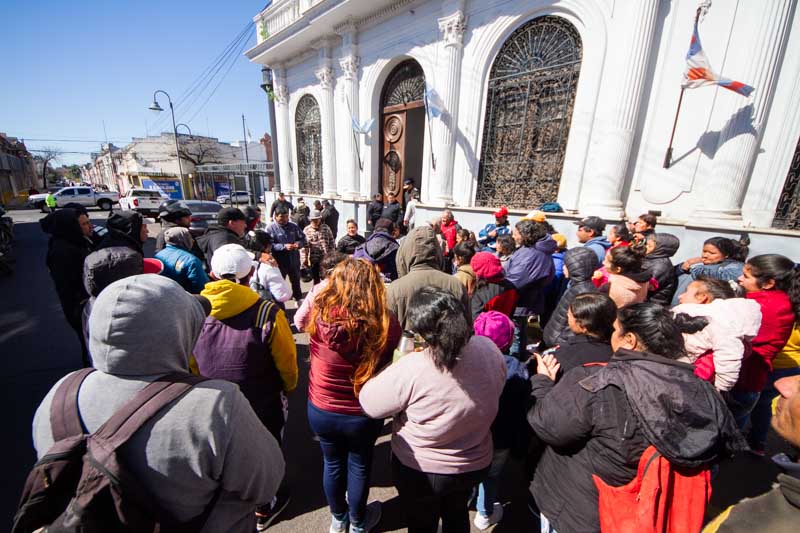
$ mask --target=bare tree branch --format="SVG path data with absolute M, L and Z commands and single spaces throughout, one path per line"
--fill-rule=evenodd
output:
M 63 155 L 63 151 L 56 147 L 50 146 L 46 146 L 41 149 L 38 153 L 40 154 L 40 159 L 42 162 L 42 183 L 46 185 L 46 180 L 47 168 L 50 162 L 55 162 Z
M 223 154 L 221 153 L 217 142 L 203 137 L 198 139 L 192 139 L 188 141 L 181 141 L 179 151 L 181 159 L 191 162 L 195 166 L 206 164 L 218 163 L 222 163 Z M 171 153 L 173 157 L 176 155 Z

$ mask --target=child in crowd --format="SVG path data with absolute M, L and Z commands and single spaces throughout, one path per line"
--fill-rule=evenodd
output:
M 563 272 L 569 283 L 544 329 L 543 336 L 544 343 L 550 347 L 555 346 L 573 335 L 568 325 L 567 315 L 569 306 L 578 295 L 591 292 L 597 292 L 597 288 L 592 284 L 592 276 L 598 266 L 597 257 L 593 250 L 583 247 L 569 249 L 564 255 L 564 261 Z
M 683 334 L 687 355 L 679 360 L 695 364 L 695 374 L 702 379 L 712 382 L 719 391 L 728 391 L 736 384 L 744 357 L 749 354 L 750 341 L 757 335 L 761 324 L 761 308 L 754 300 L 743 298 L 743 291 L 732 282 L 702 277 L 689 284 L 685 293 L 680 296 L 680 304 L 672 308 L 673 314 L 684 313 L 693 317 L 704 317 L 708 324 L 697 332 Z
M 606 236 L 607 240 L 612 244 L 612 248 L 620 246 L 628 246 L 633 240 L 633 236 L 627 226 L 623 223 L 619 224 L 611 225 Z
M 677 251 L 680 246 L 680 241 L 676 236 L 666 233 L 650 233 L 645 239 L 645 249 L 646 253 L 643 264 L 656 281 L 651 283 L 648 300 L 668 307 L 677 288 L 677 277 L 670 259 Z
M 671 303 L 673 306 L 678 304 L 678 297 L 683 293 L 690 282 L 701 276 L 717 279 L 736 281 L 742 273 L 743 266 L 749 251 L 748 246 L 750 242 L 748 236 L 742 236 L 739 241 L 719 236 L 705 240 L 701 256 L 688 259 L 676 267 L 676 273 L 678 277 L 678 286 Z
M 767 383 L 768 377 L 773 368 L 773 360 L 789 340 L 794 323 L 800 315 L 800 269 L 787 257 L 777 254 L 765 254 L 750 258 L 744 266 L 739 282 L 746 292 L 746 297 L 755 301 L 761 306 L 762 318 L 760 330 L 752 343 L 752 355 L 743 362 L 738 382 L 732 391 L 733 398 L 742 407 L 734 414 L 741 429 L 743 428 L 761 393 Z M 771 409 L 766 405 L 753 412 L 752 426 L 748 438 L 749 444 L 754 452 L 762 454 L 771 417 Z
M 498 311 L 510 317 L 513 315 L 518 297 L 516 289 L 505 281 L 505 274 L 500 258 L 489 252 L 479 252 L 473 256 L 470 264 L 475 275 L 476 280 L 471 299 L 471 316 L 476 317 L 481 313 L 491 311 Z
M 467 293 L 471 296 L 473 292 L 476 280 L 476 276 L 470 263 L 475 253 L 475 248 L 469 241 L 461 241 L 454 248 L 454 256 L 453 260 L 456 271 L 454 275 L 464 284 L 467 289 Z
M 612 248 L 608 253 L 603 263 L 609 275 L 609 282 L 601 287 L 601 291 L 607 291 L 612 300 L 621 308 L 631 304 L 644 302 L 647 296 L 648 289 L 651 276 L 650 272 L 643 267 L 643 260 L 644 256 L 642 247 L 636 246 Z
M 504 467 L 512 450 L 522 445 L 524 440 L 519 437 L 528 433 L 522 431 L 526 426 L 526 401 L 530 393 L 529 375 L 525 365 L 516 358 L 507 354 L 514 337 L 514 322 L 506 315 L 496 311 L 488 311 L 477 316 L 474 322 L 474 330 L 476 335 L 488 337 L 494 342 L 504 355 L 507 369 L 506 382 L 499 400 L 498 413 L 491 427 L 493 446 L 493 456 L 486 479 L 478 485 L 478 490 L 474 525 L 482 531 L 501 521 L 503 516 L 503 507 L 498 501 L 499 487 Z
M 511 234 L 507 234 L 498 236 L 496 243 L 497 256 L 504 265 L 507 262 L 516 249 L 516 244 Z
M 462 228 L 457 231 L 456 236 L 456 244 L 463 243 L 461 242 L 467 243 L 473 247 L 476 252 L 480 251 L 481 247 L 477 240 L 476 235 L 472 231 Z

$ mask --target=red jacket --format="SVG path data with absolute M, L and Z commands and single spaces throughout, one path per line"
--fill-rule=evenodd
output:
M 455 247 L 456 243 L 456 235 L 459 227 L 457 222 L 453 219 L 447 224 L 440 224 L 440 229 L 443 236 L 447 244 L 447 248 L 446 252 L 450 251 Z
M 318 318 L 314 335 L 310 339 L 310 365 L 308 399 L 319 409 L 340 414 L 365 416 L 353 389 L 353 377 L 363 355 L 357 341 L 352 339 L 341 325 L 324 323 Z M 391 361 L 393 351 L 399 342 L 402 330 L 394 314 L 390 313 L 390 320 L 387 344 L 376 371 L 382 368 Z
M 790 301 L 787 293 L 779 290 L 768 290 L 748 293 L 745 298 L 756 300 L 761 307 L 762 315 L 762 320 L 758 335 L 752 340 L 752 354 L 743 361 L 738 382 L 735 387 L 736 390 L 751 392 L 761 392 L 766 383 L 768 373 L 772 371 L 772 360 L 787 342 L 791 334 L 793 325 L 795 319 Z

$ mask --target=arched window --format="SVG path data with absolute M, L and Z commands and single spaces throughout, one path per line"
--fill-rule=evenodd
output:
M 297 156 L 297 167 L 299 192 L 305 194 L 321 194 L 323 189 L 322 170 L 321 131 L 320 109 L 314 97 L 310 95 L 304 95 L 300 100 L 297 107 L 295 117 Z
M 556 16 L 544 16 L 530 21 L 515 31 L 502 46 L 490 71 L 476 203 L 483 206 L 505 205 L 520 208 L 538 207 L 541 203 L 556 201 L 573 110 L 582 54 L 581 38 L 574 26 L 564 19 Z

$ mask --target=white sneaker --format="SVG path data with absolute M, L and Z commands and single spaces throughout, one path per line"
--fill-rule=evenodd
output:
M 331 524 L 329 529 L 329 533 L 346 533 L 348 530 L 348 518 L 346 514 L 344 519 L 340 521 L 334 516 L 331 517 Z
M 503 508 L 500 503 L 494 502 L 492 515 L 487 517 L 478 512 L 475 517 L 474 522 L 475 527 L 482 531 L 487 529 L 501 521 L 503 517 Z

